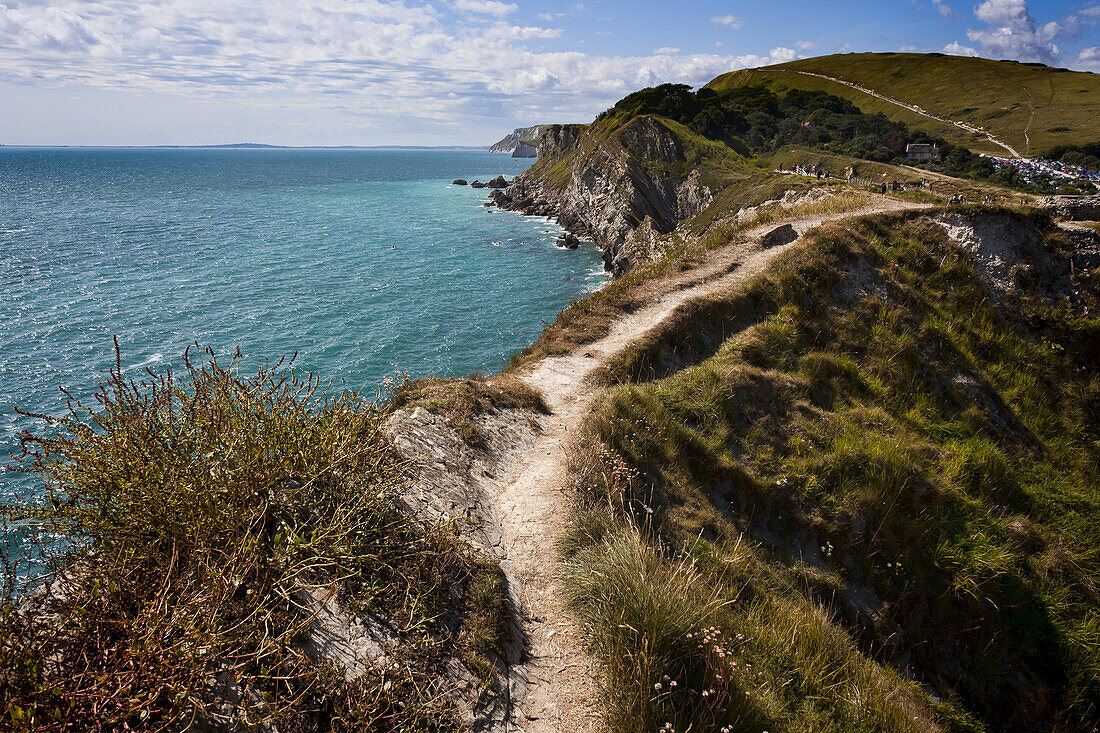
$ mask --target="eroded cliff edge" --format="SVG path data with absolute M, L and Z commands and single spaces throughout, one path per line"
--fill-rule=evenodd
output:
M 695 216 L 710 204 L 714 195 L 693 163 L 691 151 L 682 136 L 667 123 L 649 116 L 640 116 L 615 129 L 598 121 L 592 125 L 552 125 L 541 131 L 538 141 L 540 160 L 505 189 L 492 194 L 493 201 L 504 209 L 555 218 L 564 228 L 575 235 L 592 239 L 602 252 L 607 270 L 620 275 L 653 252 L 658 236 L 671 232 L 680 221 Z

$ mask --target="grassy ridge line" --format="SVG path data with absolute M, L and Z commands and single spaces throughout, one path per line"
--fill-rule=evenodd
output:
M 665 379 L 613 389 L 596 409 L 589 425 L 592 447 L 577 457 L 581 506 L 564 549 L 573 603 L 605 665 L 613 730 L 674 729 L 907 730 L 1013 730 L 1042 720 L 1064 730 L 1090 730 L 1100 715 L 1100 593 L 1093 579 L 1098 573 L 1100 375 L 1096 371 L 1100 324 L 1041 298 L 1051 270 L 1021 274 L 1024 298 L 1003 311 L 991 303 L 969 260 L 915 215 L 895 215 L 829 226 L 739 292 L 688 308 L 657 337 L 620 359 L 620 378 L 667 374 Z M 938 703 L 873 659 L 906 663 L 944 699 Z M 1066 256 L 1058 235 L 1039 219 L 1025 219 L 1047 236 L 1043 247 L 1057 260 Z M 1078 284 L 1096 311 L 1096 276 Z M 715 710 L 704 690 L 731 704 Z M 663 360 L 673 371 L 647 368 Z
M 981 152 L 1002 153 L 1003 149 L 990 143 L 985 137 L 965 133 L 955 126 L 932 119 L 838 83 L 819 77 L 814 77 L 775 67 L 764 67 L 730 72 L 711 81 L 707 85 L 719 91 L 742 86 L 763 86 L 777 92 L 784 92 L 791 89 L 824 92 L 847 99 L 868 113 L 882 113 L 893 119 L 903 122 L 912 129 L 919 130 Z
M 849 99 L 867 111 L 879 111 L 922 130 L 936 131 L 967 146 L 989 152 L 1001 152 L 949 126 L 932 125 L 932 121 L 842 85 L 788 73 L 793 70 L 817 73 L 865 86 L 893 98 L 908 102 L 945 118 L 959 120 L 985 128 L 1028 156 L 1058 144 L 1094 142 L 1100 113 L 1100 75 L 1015 62 L 929 54 L 894 53 L 886 54 L 863 53 L 836 55 L 801 60 L 744 72 L 733 72 L 716 78 L 710 85 L 719 90 L 762 80 L 791 87 L 822 89 Z

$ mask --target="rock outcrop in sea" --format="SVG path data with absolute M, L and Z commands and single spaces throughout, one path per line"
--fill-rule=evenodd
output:
M 555 245 L 561 248 L 573 250 L 578 248 L 581 242 L 581 240 L 574 234 L 567 232 L 558 237 Z

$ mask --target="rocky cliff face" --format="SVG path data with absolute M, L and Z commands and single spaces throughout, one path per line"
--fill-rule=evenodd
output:
M 534 158 L 538 157 L 538 148 L 523 141 L 517 143 L 515 149 L 511 152 L 511 157 L 516 158 Z
M 591 238 L 603 253 L 606 268 L 619 275 L 654 251 L 657 237 L 674 229 L 678 222 L 697 214 L 713 200 L 713 193 L 700 182 L 697 170 L 688 171 L 682 143 L 670 129 L 651 117 L 638 117 L 609 135 L 597 125 L 582 129 L 577 126 L 549 126 L 539 137 L 540 162 L 515 180 L 507 189 L 493 194 L 493 200 L 503 208 L 556 218 L 565 229 L 579 236 Z
M 518 147 L 522 144 L 538 149 L 534 144 L 539 138 L 545 129 L 557 125 L 539 125 L 531 127 L 518 128 L 490 146 L 489 152 L 494 153 L 514 154 Z
M 1090 196 L 1055 196 L 1045 197 L 1039 200 L 1038 205 L 1049 210 L 1057 217 L 1071 221 L 1100 221 L 1100 195 L 1092 195 Z

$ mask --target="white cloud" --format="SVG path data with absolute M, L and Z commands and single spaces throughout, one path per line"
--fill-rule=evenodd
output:
M 145 0 L 61 0 L 16 2 L 0 0 L 0 82 L 38 89 L 69 87 L 115 95 L 170 95 L 175 98 L 272 111 L 268 119 L 314 119 L 331 128 L 380 131 L 393 139 L 412 125 L 475 129 L 483 119 L 523 123 L 542 121 L 586 121 L 631 91 L 669 81 L 697 85 L 730 70 L 792 60 L 809 44 L 776 47 L 769 54 L 690 53 L 674 48 L 659 48 L 649 55 L 605 55 L 548 48 L 563 32 L 551 27 L 507 22 L 508 14 L 465 11 L 456 17 L 450 12 L 465 1 L 488 7 L 478 0 L 455 0 L 433 6 L 424 0 Z
M 513 40 L 552 39 L 560 37 L 562 33 L 561 29 L 546 28 L 530 26 L 504 26 L 488 32 L 501 38 Z
M 741 26 L 741 19 L 732 15 L 724 15 L 722 16 L 716 16 L 711 18 L 711 22 L 716 25 L 726 27 L 732 29 L 739 29 Z
M 770 63 L 774 64 L 779 63 L 783 63 L 793 61 L 799 57 L 799 55 L 796 50 L 784 47 L 776 47 L 770 51 Z
M 1054 41 L 1064 30 L 1061 23 L 1051 22 L 1039 27 L 1029 11 L 1026 0 L 985 0 L 974 9 L 975 17 L 986 24 L 987 28 L 967 31 L 968 39 L 980 44 L 984 54 L 997 58 L 1007 58 L 1030 61 L 1054 62 L 1060 52 Z
M 938 12 L 943 16 L 949 18 L 955 17 L 956 13 L 944 0 L 932 0 L 933 4 Z
M 951 55 L 977 57 L 979 54 L 975 48 L 963 45 L 957 42 L 953 42 L 942 47 L 943 52 Z
M 955 17 L 956 13 L 946 2 L 946 0 L 932 0 L 932 3 L 935 9 L 943 16 L 947 18 L 951 18 Z M 924 10 L 924 6 L 920 4 L 919 0 L 910 0 L 915 7 L 920 10 Z
M 1080 60 L 1080 54 L 1064 54 L 1058 43 L 1073 41 L 1085 28 L 1095 25 L 1100 19 L 1100 5 L 1089 6 L 1077 12 L 1046 23 L 1038 23 L 1030 12 L 1027 0 L 984 0 L 974 7 L 974 16 L 986 27 L 967 30 L 967 37 L 975 46 L 954 41 L 942 49 L 948 53 L 1025 61 L 1038 61 L 1049 64 L 1071 63 L 1071 59 Z
M 9 7 L 0 3 L 0 36 L 16 47 L 26 50 L 75 54 L 85 54 L 106 49 L 113 50 L 117 49 L 96 24 L 87 20 L 76 13 L 56 7 L 34 6 L 21 6 Z
M 1100 46 L 1094 46 L 1082 49 L 1077 53 L 1076 58 L 1077 65 L 1081 68 L 1100 72 Z
M 452 5 L 456 10 L 473 13 L 477 13 L 497 16 L 502 17 L 518 10 L 515 4 L 501 2 L 498 0 L 453 0 Z

